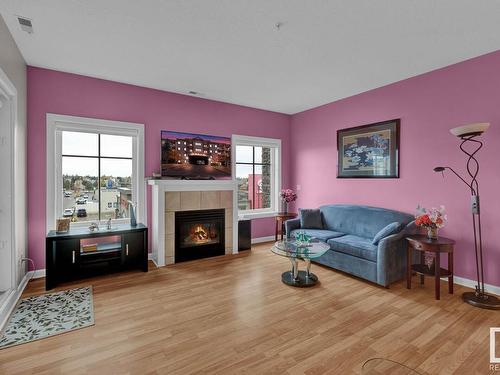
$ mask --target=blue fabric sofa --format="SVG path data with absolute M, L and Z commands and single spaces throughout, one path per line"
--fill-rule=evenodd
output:
M 288 239 L 299 230 L 329 244 L 331 249 L 323 255 L 313 261 L 354 275 L 386 287 L 391 283 L 400 280 L 405 277 L 407 264 L 407 257 L 405 236 L 417 232 L 413 215 L 387 209 L 366 206 L 350 205 L 326 205 L 320 207 L 323 229 L 315 229 L 301 228 L 300 218 L 285 221 L 286 234 Z M 397 232 L 384 237 L 374 244 L 374 238 L 384 227 L 395 222 L 400 224 Z

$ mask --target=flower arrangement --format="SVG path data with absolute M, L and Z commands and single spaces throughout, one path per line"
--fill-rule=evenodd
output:
M 282 189 L 280 193 L 280 196 L 281 200 L 287 203 L 294 202 L 297 198 L 297 194 L 291 189 Z
M 417 213 L 415 216 L 415 225 L 423 227 L 427 229 L 429 238 L 437 238 L 437 233 L 438 229 L 444 227 L 447 220 L 447 216 L 445 213 L 445 207 L 441 205 L 439 208 L 434 208 L 428 209 L 424 208 L 419 205 L 417 208 Z

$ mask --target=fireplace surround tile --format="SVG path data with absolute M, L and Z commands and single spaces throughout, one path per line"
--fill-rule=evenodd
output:
M 233 192 L 231 191 L 220 191 L 220 195 L 221 207 L 224 208 L 233 208 Z
M 172 234 L 172 236 L 175 232 L 175 212 L 166 212 L 165 215 L 165 234 L 168 235 Z
M 203 209 L 216 209 L 221 207 L 220 198 L 220 192 L 218 191 L 201 191 L 200 204 L 200 208 Z
M 181 209 L 181 207 L 180 192 L 166 192 L 165 195 L 165 210 L 168 211 L 176 211 Z
M 230 208 L 226 208 L 225 211 L 225 227 L 228 228 L 232 227 L 232 220 L 233 210 Z
M 180 192 L 180 209 L 184 211 L 185 210 L 199 210 L 201 207 L 201 192 L 199 191 L 182 191 L 184 192 Z
M 225 254 L 227 255 L 232 253 L 233 239 L 233 234 L 232 227 L 230 228 L 226 228 L 225 231 Z
M 174 234 L 170 234 L 172 235 L 166 235 L 165 248 L 165 263 L 168 264 L 172 264 L 174 263 L 175 245 L 175 238 Z

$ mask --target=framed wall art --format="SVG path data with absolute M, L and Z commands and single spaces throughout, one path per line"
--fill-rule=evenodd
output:
M 399 178 L 399 156 L 400 150 L 399 145 L 400 119 L 386 121 L 350 128 L 337 130 L 338 166 L 337 178 Z

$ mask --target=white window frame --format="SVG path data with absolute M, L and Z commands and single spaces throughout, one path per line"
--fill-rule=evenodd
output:
M 279 194 L 281 189 L 281 164 L 282 160 L 281 151 L 281 139 L 258 137 L 239 135 L 232 135 L 232 153 L 233 157 L 232 168 L 232 172 L 236 186 L 236 146 L 268 147 L 272 149 L 271 156 L 271 207 L 269 208 L 242 210 L 238 210 L 238 216 L 243 219 L 253 219 L 258 218 L 273 217 L 279 212 L 280 202 Z
M 115 135 L 120 136 L 129 136 L 133 138 L 132 194 L 132 200 L 137 203 L 136 213 L 137 221 L 146 224 L 147 213 L 146 208 L 144 166 L 145 162 L 144 151 L 144 124 L 63 115 L 47 113 L 46 118 L 47 127 L 46 132 L 47 159 L 46 186 L 46 231 L 55 230 L 56 219 L 62 215 L 63 202 L 61 193 L 63 189 L 62 166 L 62 132 L 65 131 Z M 89 226 L 89 222 L 70 223 L 72 228 Z M 114 223 L 127 223 L 131 219 L 114 219 Z

